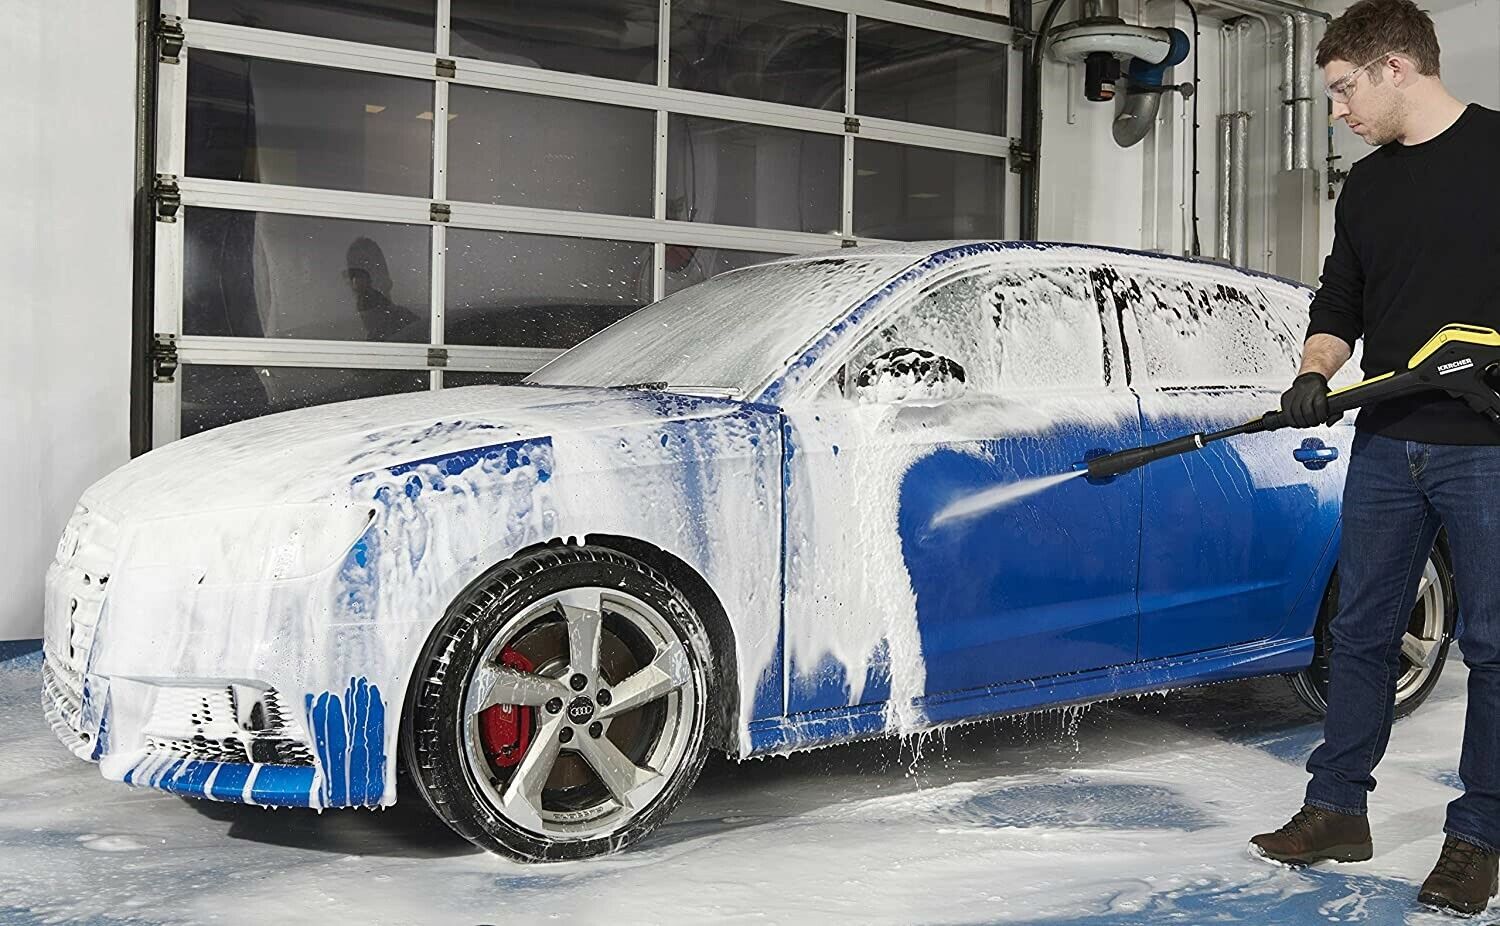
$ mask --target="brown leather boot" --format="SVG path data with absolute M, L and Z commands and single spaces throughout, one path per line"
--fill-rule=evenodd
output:
M 1344 862 L 1367 861 L 1373 856 L 1373 848 L 1367 818 L 1363 815 L 1348 815 L 1306 805 L 1285 825 L 1275 832 L 1257 835 L 1251 839 L 1252 850 L 1263 857 L 1292 866 L 1306 866 L 1325 860 Z
M 1485 910 L 1491 897 L 1500 892 L 1500 882 L 1497 878 L 1497 872 L 1500 868 L 1500 856 L 1452 836 L 1447 836 L 1437 865 L 1424 883 L 1419 894 L 1419 902 L 1443 910 L 1469 915 L 1474 915 Z

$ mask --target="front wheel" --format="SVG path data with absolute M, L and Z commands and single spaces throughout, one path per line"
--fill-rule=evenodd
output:
M 662 576 L 633 558 L 596 547 L 549 548 L 504 565 L 466 591 L 452 606 L 425 649 L 409 696 L 404 743 L 407 766 L 430 806 L 450 827 L 480 847 L 524 861 L 578 859 L 620 850 L 646 835 L 669 814 L 697 777 L 707 756 L 707 721 L 714 713 L 714 665 L 706 631 L 689 601 Z
M 1404 717 L 1417 709 L 1437 685 L 1455 633 L 1457 610 L 1453 576 L 1445 544 L 1439 541 L 1428 558 L 1401 646 L 1401 668 L 1395 696 L 1395 717 Z M 1338 609 L 1339 585 L 1336 574 L 1325 596 L 1314 633 L 1316 648 L 1312 666 L 1289 678 L 1293 688 L 1305 705 L 1321 714 L 1326 713 L 1329 678 L 1329 654 L 1332 644 L 1330 624 Z

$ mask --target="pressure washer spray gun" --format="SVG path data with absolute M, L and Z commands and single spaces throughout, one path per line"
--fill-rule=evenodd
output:
M 1410 359 L 1407 370 L 1387 373 L 1330 393 L 1329 410 L 1333 416 L 1376 402 L 1428 390 L 1443 390 L 1463 400 L 1500 426 L 1500 333 L 1493 329 L 1466 325 L 1451 325 L 1442 329 Z M 1209 444 L 1235 436 L 1279 430 L 1291 426 L 1280 411 L 1274 411 L 1241 425 L 1210 433 L 1202 432 L 1149 446 L 1122 451 L 1090 460 L 1086 465 L 1089 478 L 1106 478 L 1126 473 L 1154 461 L 1199 450 Z

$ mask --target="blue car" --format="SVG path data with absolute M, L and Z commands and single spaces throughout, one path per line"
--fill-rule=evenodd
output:
M 343 403 L 250 420 L 175 442 L 131 462 L 85 492 L 48 573 L 44 675 L 48 715 L 61 740 L 110 779 L 207 799 L 314 808 L 387 806 L 413 792 L 469 841 L 519 860 L 577 859 L 621 849 L 652 831 L 690 788 L 711 748 L 743 758 L 918 731 L 1005 714 L 1254 675 L 1285 674 L 1313 709 L 1325 705 L 1327 622 L 1336 605 L 1341 491 L 1352 426 L 1243 437 L 1108 480 L 1089 481 L 1078 464 L 1101 453 L 1246 420 L 1273 407 L 1293 373 L 1311 293 L 1288 281 L 1157 255 L 1078 246 L 975 242 L 875 246 L 793 258 L 727 273 L 632 314 L 511 388 L 482 386 Z M 1402 651 L 1398 711 L 1414 710 L 1439 679 L 1457 611 L 1445 549 L 1434 550 Z

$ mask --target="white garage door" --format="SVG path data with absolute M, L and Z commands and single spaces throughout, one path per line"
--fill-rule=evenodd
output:
M 997 22 L 877 0 L 162 0 L 167 41 L 159 64 L 155 329 L 163 357 L 153 402 L 155 443 L 268 412 L 373 394 L 516 381 L 560 351 L 658 297 L 728 269 L 776 256 L 880 240 L 1004 236 L 1010 29 Z

